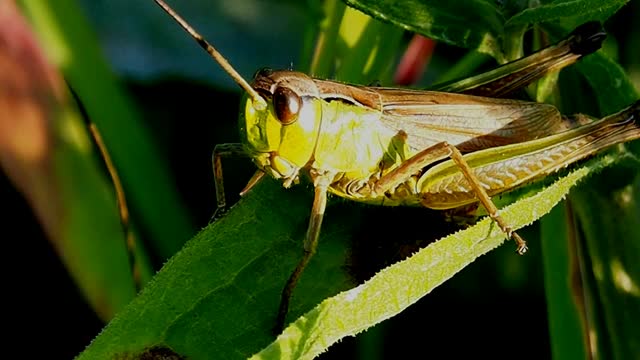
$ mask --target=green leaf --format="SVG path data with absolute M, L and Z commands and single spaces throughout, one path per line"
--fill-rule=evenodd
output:
M 506 22 L 510 26 L 520 24 L 528 24 L 548 22 L 557 22 L 561 21 L 565 27 L 572 28 L 589 21 L 605 21 L 620 9 L 628 0 L 565 0 L 561 1 L 555 1 L 535 7 L 527 8 L 516 14 Z
M 640 342 L 635 334 L 635 326 L 640 320 L 640 272 L 636 266 L 640 260 L 640 234 L 636 228 L 637 219 L 640 219 L 640 173 L 638 164 L 640 157 L 640 141 L 620 145 L 616 150 L 620 159 L 629 158 L 618 167 L 607 169 L 571 194 L 571 199 L 576 224 L 580 231 L 576 233 L 582 272 L 582 292 L 578 294 L 584 303 L 585 332 L 590 334 L 590 349 L 601 358 L 636 358 L 640 352 Z M 618 64 L 600 53 L 586 59 L 578 67 L 591 87 L 597 92 L 597 103 L 600 113 L 610 113 L 637 100 L 640 96 Z
M 572 194 L 571 198 L 574 204 L 575 214 L 584 234 L 580 246 L 583 256 L 580 263 L 584 266 L 584 289 L 583 294 L 588 322 L 587 330 L 592 337 L 591 349 L 601 358 L 614 358 L 618 359 L 635 358 L 640 354 L 640 341 L 637 335 L 637 326 L 640 316 L 640 270 L 637 265 L 640 260 L 640 235 L 637 230 L 637 222 L 640 217 L 640 178 L 637 174 L 637 159 L 635 180 L 625 187 L 614 190 L 593 186 L 599 178 Z M 601 177 L 609 177 L 617 173 L 616 169 L 608 169 Z
M 574 242 L 569 241 L 571 233 L 567 218 L 566 204 L 561 204 L 552 210 L 541 222 L 541 230 L 545 291 L 549 323 L 549 332 L 551 336 L 551 346 L 553 357 L 559 359 L 568 354 L 577 358 L 585 358 L 588 351 L 584 328 L 584 313 L 580 302 L 574 293 L 579 286 L 580 280 L 580 272 L 576 270 L 578 256 Z
M 452 45 L 468 48 L 479 48 L 484 52 L 497 56 L 501 55 L 500 40 L 503 35 L 503 27 L 505 19 L 493 1 L 479 0 L 455 1 L 430 1 L 408 0 L 401 1 L 385 0 L 381 1 L 365 0 L 344 0 L 347 4 L 379 20 L 390 22 L 400 27 Z
M 360 207 L 336 201 L 331 202 L 322 229 L 318 251 L 295 290 L 289 320 L 306 312 L 305 317 L 295 321 L 275 343 L 269 344 L 281 290 L 288 276 L 300 257 L 311 205 L 310 186 L 284 191 L 271 180 L 255 188 L 220 221 L 206 228 L 185 246 L 183 250 L 170 260 L 138 298 L 111 322 L 79 358 L 87 359 L 176 353 L 191 358 L 245 358 L 267 346 L 258 356 L 263 358 L 312 357 L 322 352 L 341 338 L 355 334 L 399 312 L 457 273 L 462 268 L 504 241 L 504 236 L 490 220 L 485 220 L 464 231 L 450 236 L 421 251 L 409 259 L 384 270 L 364 285 L 327 300 L 309 312 L 321 300 L 353 285 L 345 271 L 345 262 L 351 259 L 347 246 L 356 233 L 361 219 Z M 500 213 L 517 229 L 538 219 L 566 195 L 575 182 L 593 172 L 614 162 L 615 156 L 605 155 L 589 162 L 543 191 L 520 201 Z M 442 5 L 457 11 L 437 18 L 445 23 L 461 13 L 455 5 Z M 404 7 L 404 16 L 417 17 L 419 10 Z M 474 23 L 467 22 L 463 29 L 449 30 L 453 34 L 462 33 Z M 420 5 L 414 1 L 405 4 Z
M 615 112 L 632 103 L 640 97 L 624 70 L 620 65 L 601 52 L 599 52 L 591 56 L 587 57 L 577 64 L 577 68 L 585 77 L 591 88 L 597 92 L 597 102 L 600 114 L 607 114 Z
M 218 222 L 206 228 L 172 258 L 132 304 L 116 317 L 78 359 L 95 359 L 130 356 L 160 348 L 191 358 L 245 358 L 271 342 L 270 330 L 274 323 L 281 289 L 289 273 L 299 258 L 308 217 L 291 215 L 308 213 L 311 199 L 302 191 L 289 196 L 273 182 L 260 185 Z M 488 218 L 474 226 L 437 242 L 404 261 L 385 269 L 363 285 L 327 300 L 295 322 L 272 344 L 256 358 L 310 358 L 326 350 L 332 343 L 346 336 L 353 335 L 403 310 L 477 258 L 504 242 L 505 236 Z M 296 293 L 305 297 L 294 297 L 293 315 L 299 314 L 327 296 L 351 285 L 341 268 L 347 254 L 344 240 L 358 222 L 352 211 L 334 203 L 328 210 L 318 253 L 305 273 Z M 504 209 L 503 217 L 517 229 L 538 219 L 564 197 L 575 183 L 596 169 L 612 162 L 613 157 L 603 157 L 575 171 L 543 191 Z M 356 221 L 345 223 L 338 220 L 346 216 Z M 272 206 L 284 202 L 287 206 Z
M 347 336 L 353 336 L 366 329 L 397 314 L 430 292 L 480 256 L 502 244 L 506 236 L 488 217 L 471 227 L 440 240 L 415 254 L 408 259 L 384 269 L 374 277 L 358 287 L 326 300 L 292 324 L 279 336 L 277 340 L 251 359 L 312 359 L 323 352 L 334 343 Z M 559 180 L 547 188 L 534 195 L 523 199 L 501 210 L 501 215 L 516 230 L 537 220 L 549 211 L 568 194 L 571 188 L 579 181 L 595 171 L 614 162 L 616 157 L 603 157 L 584 166 Z
M 544 219 L 542 238 L 544 252 L 545 280 L 553 358 L 572 358 L 581 353 L 593 353 L 599 358 L 630 358 L 637 357 L 639 345 L 634 339 L 630 324 L 640 321 L 637 313 L 632 310 L 638 307 L 638 296 L 631 294 L 635 290 L 623 289 L 614 285 L 621 273 L 628 285 L 640 282 L 639 274 L 633 271 L 639 253 L 636 245 L 640 240 L 632 228 L 635 219 L 640 218 L 638 210 L 638 183 L 640 176 L 638 169 L 639 142 L 635 141 L 609 151 L 621 159 L 620 166 L 607 169 L 580 186 L 570 194 L 568 211 Z M 601 115 L 615 112 L 637 100 L 638 95 L 621 67 L 600 51 L 580 61 L 575 67 L 593 90 L 593 94 L 583 88 L 578 99 L 575 89 L 584 87 L 585 83 L 565 81 L 562 93 L 566 108 L 573 103 L 573 107 L 582 108 Z
M 155 347 L 167 348 L 193 359 L 214 357 L 223 359 L 246 358 L 273 340 L 271 330 L 274 324 L 282 288 L 287 278 L 302 254 L 302 244 L 308 221 L 311 199 L 306 189 L 286 191 L 271 179 L 260 184 L 228 212 L 226 216 L 203 230 L 169 261 L 131 305 L 117 316 L 78 359 L 98 359 L 137 354 Z M 342 241 L 354 229 L 338 220 L 353 214 L 339 204 L 329 207 L 318 251 L 305 272 L 293 298 L 290 316 L 297 316 L 324 298 L 352 286 L 342 267 L 347 257 L 346 243 Z
M 112 74 L 101 54 L 89 25 L 74 0 L 53 1 L 22 1 L 21 5 L 31 22 L 50 61 L 64 73 L 66 80 L 81 102 L 90 121 L 98 125 L 111 156 L 118 169 L 127 193 L 129 205 L 140 217 L 140 222 L 152 236 L 154 245 L 161 257 L 170 257 L 194 231 L 192 225 L 177 193 L 167 166 L 150 135 L 144 127 L 140 115 L 130 99 Z
M 47 60 L 42 49 L 38 45 L 33 32 L 12 2 L 3 3 L 0 25 L 0 75 L 5 91 L 0 91 L 1 112 L 0 117 L 0 165 L 31 206 L 50 242 L 94 311 L 105 320 L 109 319 L 135 296 L 135 288 L 127 255 L 127 247 L 118 212 L 112 183 L 103 171 L 102 160 L 97 157 L 86 127 L 60 73 Z M 138 269 L 143 281 L 151 277 L 148 263 L 139 262 Z M 29 244 L 35 239 L 21 238 Z

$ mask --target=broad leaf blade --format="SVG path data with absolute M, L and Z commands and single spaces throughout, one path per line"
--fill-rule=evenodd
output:
M 311 201 L 305 189 L 287 191 L 272 181 L 266 181 L 255 188 L 220 220 L 204 229 L 168 262 L 130 306 L 118 315 L 79 357 L 79 359 L 98 359 L 122 356 L 135 356 L 155 348 L 169 349 L 192 359 L 216 358 L 233 359 L 246 358 L 274 339 L 271 330 L 274 325 L 282 287 L 301 255 Z M 300 285 L 294 295 L 290 318 L 297 316 L 325 298 L 351 286 L 343 269 L 348 246 L 340 240 L 351 230 L 337 219 L 346 216 L 340 206 L 330 206 L 319 250 L 301 279 Z

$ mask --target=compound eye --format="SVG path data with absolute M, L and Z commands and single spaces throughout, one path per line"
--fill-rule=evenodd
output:
M 299 112 L 302 105 L 302 99 L 295 92 L 288 88 L 284 87 L 279 87 L 274 91 L 273 98 L 273 104 L 275 113 L 279 121 L 284 125 L 290 124 L 296 121 Z

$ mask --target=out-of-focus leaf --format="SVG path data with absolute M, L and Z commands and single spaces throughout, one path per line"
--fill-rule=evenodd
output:
M 640 353 L 640 341 L 637 335 L 637 325 L 640 320 L 640 270 L 637 265 L 640 260 L 640 237 L 637 230 L 637 222 L 640 216 L 640 179 L 636 172 L 635 181 L 622 188 L 614 190 L 591 185 L 599 182 L 599 178 L 595 179 L 571 196 L 578 224 L 583 231 L 582 263 L 585 267 L 583 288 L 588 322 L 587 330 L 591 337 L 591 348 L 596 357 L 622 359 L 637 358 Z M 617 169 L 609 169 L 602 175 L 615 174 Z M 636 159 L 636 171 L 639 166 Z
M 28 16 L 50 61 L 60 68 L 71 87 L 81 102 L 90 120 L 97 125 L 122 179 L 132 211 L 139 215 L 137 224 L 144 226 L 145 233 L 149 233 L 156 251 L 162 257 L 167 258 L 176 252 L 193 232 L 188 214 L 176 192 L 174 182 L 166 163 L 143 124 L 138 111 L 111 73 L 100 52 L 90 27 L 75 0 L 59 0 L 55 1 L 20 1 L 21 5 Z
M 596 177 L 573 193 L 571 198 L 578 228 L 578 235 L 583 273 L 583 294 L 588 322 L 586 326 L 591 342 L 590 347 L 597 358 L 637 358 L 640 354 L 640 341 L 637 335 L 637 324 L 640 320 L 640 269 L 637 265 L 640 261 L 640 234 L 637 230 L 637 221 L 640 217 L 640 141 L 635 141 L 621 146 L 616 150 L 630 158 L 618 167 L 604 170 L 601 176 Z M 588 82 L 597 93 L 599 113 L 609 113 L 638 100 L 640 96 L 618 64 L 600 53 L 578 65 Z
M 545 290 L 549 323 L 549 332 L 551 336 L 551 351 L 555 358 L 560 358 L 569 354 L 578 358 L 585 358 L 588 351 L 587 346 L 587 334 L 584 328 L 584 307 L 580 296 L 576 296 L 575 290 L 580 288 L 581 278 L 578 268 L 576 247 L 574 242 L 569 241 L 571 235 L 567 221 L 566 204 L 561 204 L 541 221 L 541 231 L 544 273 L 545 277 Z
M 634 222 L 629 219 L 639 218 L 637 207 L 637 182 L 640 177 L 638 161 L 629 159 L 640 154 L 628 149 L 638 149 L 639 142 L 635 141 L 610 150 L 622 159 L 618 167 L 605 169 L 570 194 L 571 213 L 556 212 L 554 216 L 544 220 L 542 238 L 544 251 L 545 277 L 552 346 L 554 358 L 571 358 L 579 353 L 590 354 L 598 358 L 637 358 L 637 346 L 629 324 L 639 321 L 637 315 L 628 309 L 638 307 L 638 297 L 623 290 L 615 290 L 615 272 L 623 273 L 631 283 L 639 283 L 640 277 L 632 271 L 636 244 L 640 241 L 632 230 Z M 622 68 L 600 51 L 583 59 L 576 67 L 589 86 L 579 81 L 565 81 L 561 92 L 565 108 L 582 109 L 596 115 L 613 113 L 636 101 L 639 97 Z M 621 202 L 622 193 L 627 193 L 627 202 Z M 559 225 L 560 221 L 564 223 L 564 232 Z M 611 264 L 618 266 L 614 271 Z
M 111 182 L 103 175 L 101 163 L 97 163 L 92 142 L 59 73 L 48 63 L 24 20 L 17 10 L 13 1 L 0 2 L 0 110 L 0 164 L 9 177 L 30 203 L 56 250 L 95 310 L 104 319 L 108 319 L 130 301 L 135 294 L 124 238 Z M 142 274 L 149 275 L 148 265 L 140 263 Z M 29 239 L 14 239 L 14 241 L 29 241 Z

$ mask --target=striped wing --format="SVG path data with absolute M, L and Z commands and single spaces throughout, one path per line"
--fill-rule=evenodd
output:
M 397 132 L 404 131 L 407 135 L 407 144 L 416 149 L 424 149 L 437 143 L 445 141 L 456 146 L 464 153 L 543 137 L 554 134 L 575 126 L 570 119 L 563 117 L 555 107 L 547 104 L 515 100 L 490 98 L 440 92 L 387 88 L 370 88 L 379 93 L 382 112 L 381 123 Z

